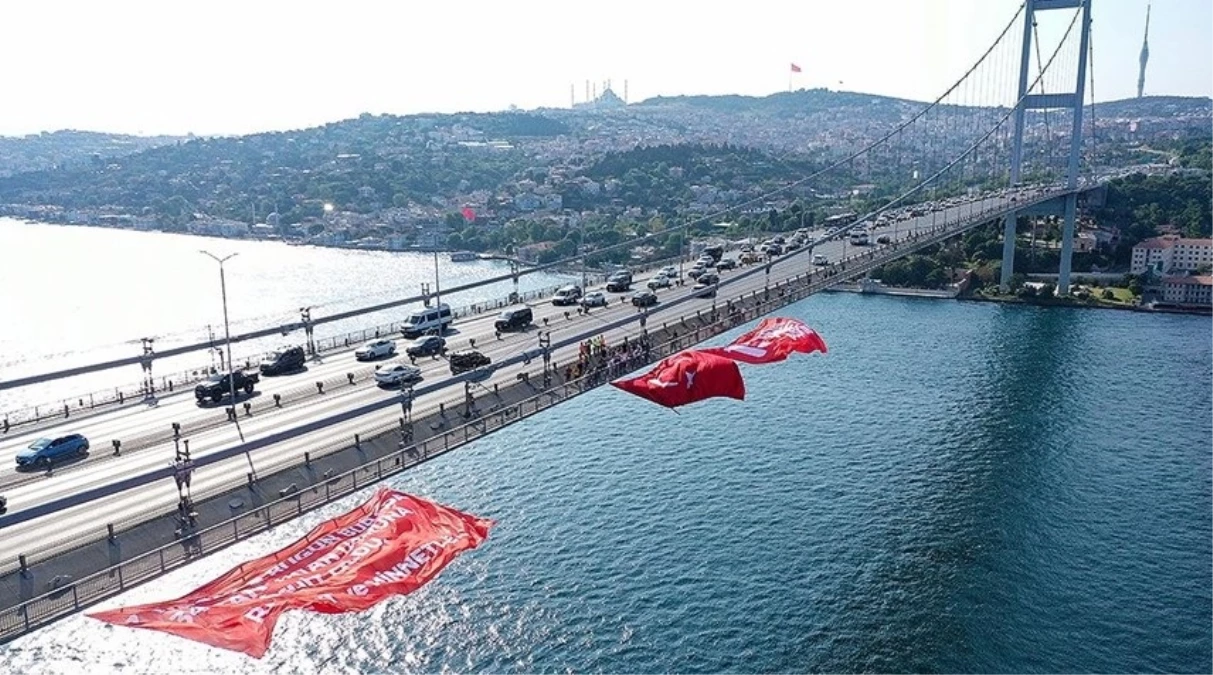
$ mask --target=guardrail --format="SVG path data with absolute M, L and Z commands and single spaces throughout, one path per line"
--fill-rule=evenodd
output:
M 142 404 L 148 400 L 148 393 L 144 384 L 131 384 L 64 398 L 55 402 L 7 411 L 0 415 L 0 435 L 16 427 L 35 425 L 44 422 L 53 423 L 117 406 Z M 354 330 L 314 341 L 318 356 L 341 351 L 373 339 L 399 332 L 403 327 L 403 322 L 396 321 Z M 160 388 L 150 394 L 174 393 L 183 388 L 189 388 L 213 374 L 211 366 L 203 366 L 155 378 Z M 454 319 L 466 318 L 503 309 L 514 303 L 507 298 L 480 302 L 454 309 Z M 550 297 L 564 284 L 544 287 L 519 294 L 518 302 L 527 303 Z M 233 358 L 236 363 L 244 362 L 246 368 L 253 368 L 269 352 L 258 352 Z M 633 270 L 642 273 L 658 269 L 672 263 L 670 258 L 632 266 Z M 605 282 L 607 273 L 595 272 L 586 276 L 589 283 L 595 285 Z
M 190 548 L 174 542 L 0 611 L 0 642 L 5 642 L 174 569 L 205 555 L 247 538 L 382 479 L 405 470 L 609 381 L 593 373 L 548 387 L 514 405 L 473 416 L 473 420 L 420 441 L 406 443 L 402 424 L 384 424 L 371 429 L 361 443 L 370 443 L 396 433 L 402 437 L 397 450 L 337 476 L 328 477 L 261 506 L 252 511 L 189 534 Z M 845 280 L 862 275 L 898 256 L 938 243 L 987 220 L 984 212 L 963 218 L 953 227 L 942 225 L 890 245 L 857 253 L 825 269 L 795 274 L 772 285 L 725 301 L 723 309 L 716 304 L 709 310 L 667 321 L 653 333 L 665 337 L 651 347 L 648 359 L 628 365 L 634 370 Z M 351 447 L 346 442 L 331 444 L 309 457 L 310 462 Z M 199 498 L 203 500 L 229 492 L 232 487 L 217 487 Z
M 1003 211 L 997 208 L 957 214 L 955 227 L 949 227 L 949 219 L 930 228 L 916 231 L 910 236 L 891 245 L 863 251 L 835 265 L 825 268 L 824 274 L 827 278 L 846 270 L 847 263 L 853 260 L 874 258 L 879 251 L 897 251 L 908 246 L 913 250 L 934 242 L 937 234 L 944 238 L 972 227 L 991 218 L 990 214 Z M 208 455 L 203 462 L 219 461 L 243 452 L 247 452 L 337 423 L 346 421 L 392 405 L 390 398 L 363 405 L 237 446 L 230 447 Z M 6 517 L 0 517 L 0 523 L 13 523 L 15 519 L 29 519 L 58 508 L 65 508 L 139 485 L 143 481 L 159 479 L 166 469 L 129 477 L 116 483 L 84 491 L 70 498 L 46 504 Z M 724 287 L 764 271 L 769 275 L 772 265 L 788 262 L 812 251 L 810 247 L 729 277 L 719 284 Z M 415 391 L 418 396 L 459 384 L 469 378 L 465 375 L 425 385 Z M 598 327 L 596 331 L 616 329 L 636 321 L 643 327 L 648 311 L 641 314 L 629 316 Z M 502 368 L 522 362 L 528 362 L 538 354 L 525 352 L 496 363 L 494 369 Z M 692 292 L 664 302 L 661 309 L 666 310 L 694 299 Z M 552 348 L 558 349 L 586 338 L 588 334 L 565 337 Z M 928 243 L 914 245 L 921 240 Z

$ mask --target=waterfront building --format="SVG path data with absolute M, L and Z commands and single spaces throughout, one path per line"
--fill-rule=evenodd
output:
M 1165 235 L 1145 240 L 1134 246 L 1131 261 L 1130 273 L 1138 275 L 1151 271 L 1160 275 L 1164 275 L 1195 271 L 1205 265 L 1213 265 L 1213 239 L 1196 239 L 1184 238 L 1172 235 Z
M 1160 286 L 1161 292 L 1161 301 L 1166 304 L 1189 306 L 1201 306 L 1208 307 L 1213 305 L 1213 276 L 1172 276 L 1163 278 Z

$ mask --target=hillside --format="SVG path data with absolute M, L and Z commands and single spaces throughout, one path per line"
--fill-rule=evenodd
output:
M 0 178 L 18 173 L 47 169 L 84 167 L 110 158 L 124 156 L 154 147 L 171 144 L 184 139 L 168 136 L 144 137 L 69 130 L 15 137 L 0 136 Z
M 291 224 L 305 223 L 313 236 L 363 223 L 380 233 L 432 227 L 470 203 L 489 222 L 535 213 L 559 214 L 567 210 L 666 215 L 717 210 L 788 184 L 875 141 L 922 109 L 925 104 L 882 96 L 814 89 L 757 97 L 733 96 L 660 97 L 629 106 L 521 112 L 362 116 L 309 129 L 219 138 L 135 138 L 73 131 L 0 141 L 0 148 L 36 170 L 0 176 L 0 207 L 9 214 L 49 218 L 60 212 L 68 222 L 97 222 L 98 215 L 121 215 L 141 219 L 137 226 L 186 231 L 198 219 L 215 218 L 251 223 L 276 211 L 281 236 L 303 236 Z M 1155 162 L 1209 136 L 1213 109 L 1208 98 L 1150 97 L 1099 104 L 1091 117 L 1098 126 L 1087 151 L 1100 166 Z M 854 183 L 877 184 L 878 191 L 897 188 L 913 170 L 928 174 L 967 146 L 1004 113 L 992 108 L 949 108 L 923 132 L 896 135 L 881 161 L 848 165 L 795 194 L 833 193 Z M 1056 132 L 1065 126 L 1065 115 L 1029 115 L 1025 158 L 1056 155 Z M 978 171 L 997 174 L 999 157 L 991 156 Z M 327 203 L 346 218 L 325 217 Z M 1205 161 L 1195 154 L 1188 165 L 1199 167 Z

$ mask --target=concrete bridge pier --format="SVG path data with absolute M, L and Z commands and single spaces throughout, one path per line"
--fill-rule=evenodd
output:
M 1013 274 L 1017 231 L 1017 211 L 1012 211 L 1004 217 L 1004 242 L 1000 275 L 1000 291 L 1004 293 L 1009 292 L 1011 278 Z
M 1069 291 L 1074 237 L 1077 200 L 1077 192 L 1071 192 L 1065 197 L 1064 220 L 1062 238 L 1062 247 L 1060 255 L 1059 274 L 1057 288 L 1057 294 L 1061 296 L 1068 295 Z

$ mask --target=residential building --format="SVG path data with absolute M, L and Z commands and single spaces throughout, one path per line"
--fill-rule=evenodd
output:
M 1213 265 L 1213 239 L 1197 239 L 1181 238 L 1176 240 L 1172 248 L 1171 270 L 1193 272 L 1204 266 Z
M 1208 306 L 1213 305 L 1213 276 L 1171 276 L 1163 278 L 1160 286 L 1162 302 L 1168 304 L 1196 306 Z
M 1130 272 L 1139 275 L 1151 270 L 1162 275 L 1195 271 L 1205 265 L 1213 265 L 1213 239 L 1192 239 L 1169 235 L 1143 240 L 1133 248 Z

